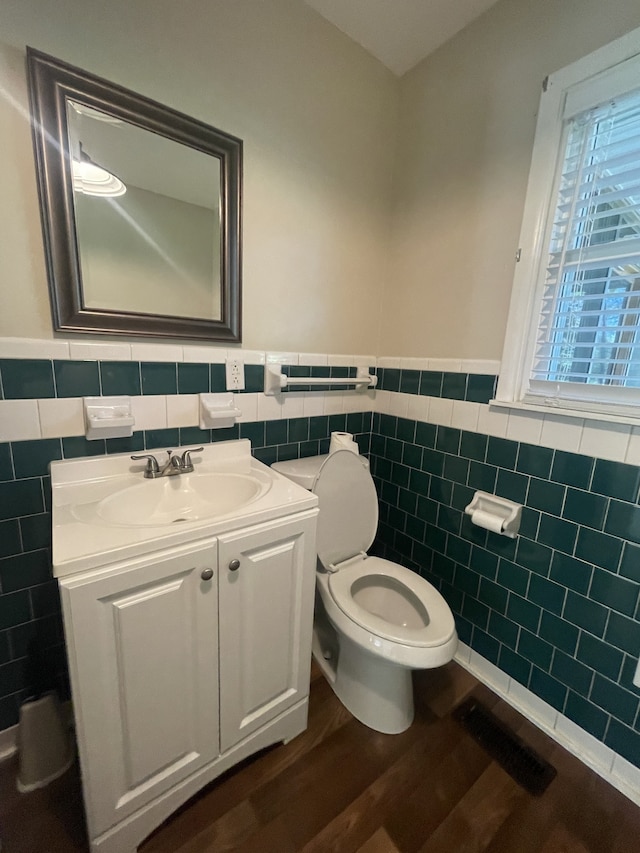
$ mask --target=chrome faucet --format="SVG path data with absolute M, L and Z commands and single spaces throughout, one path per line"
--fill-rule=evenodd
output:
M 155 456 L 151 454 L 134 455 L 130 456 L 132 460 L 139 460 L 146 459 L 147 463 L 144 473 L 144 478 L 153 479 L 166 476 L 175 476 L 186 473 L 190 473 L 194 471 L 194 465 L 191 457 L 191 453 L 203 451 L 203 447 L 187 449 L 180 455 L 176 454 L 171 450 L 166 451 L 168 458 L 162 467 Z

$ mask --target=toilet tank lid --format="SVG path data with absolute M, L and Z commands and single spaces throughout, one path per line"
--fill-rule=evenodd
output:
M 272 463 L 271 467 L 279 473 L 291 480 L 307 489 L 311 490 L 319 470 L 323 463 L 327 458 L 329 454 L 314 456 Z
M 324 461 L 328 458 L 329 454 L 312 456 L 272 463 L 271 467 L 279 473 L 298 484 L 309 490 L 313 488 L 314 483 L 318 473 Z M 369 464 L 368 460 L 363 457 L 360 457 L 363 464 L 368 468 Z

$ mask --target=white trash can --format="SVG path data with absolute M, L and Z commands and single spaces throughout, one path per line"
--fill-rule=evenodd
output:
M 19 754 L 19 768 L 17 780 L 17 787 L 20 792 L 27 792 L 43 787 L 60 776 L 72 765 L 75 755 L 73 740 L 70 731 L 64 722 L 56 692 L 49 692 L 36 699 L 25 701 L 21 707 L 17 743 Z

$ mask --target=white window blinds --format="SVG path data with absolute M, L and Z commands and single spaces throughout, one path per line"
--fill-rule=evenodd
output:
M 548 254 L 542 292 L 542 300 L 527 398 L 553 404 L 563 401 L 597 403 L 640 405 L 640 89 L 575 115 L 567 122 L 565 152 L 556 181 L 557 187 L 553 218 L 548 227 Z

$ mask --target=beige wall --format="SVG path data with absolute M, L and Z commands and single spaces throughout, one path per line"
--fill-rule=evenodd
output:
M 387 355 L 497 359 L 501 355 L 541 86 L 544 77 L 640 24 L 640 3 L 636 0 L 503 0 L 402 79 L 395 209 L 395 234 L 392 271 L 383 302 L 383 327 L 380 352 Z
M 399 82 L 386 69 L 298 0 L 110 0 L 3 0 L 0 10 L 0 132 L 3 154 L 0 164 L 0 264 L 3 280 L 0 290 L 0 336 L 52 337 L 32 154 L 24 70 L 24 45 L 28 44 L 231 132 L 244 140 L 244 347 L 367 354 L 377 350 L 383 289 L 389 256 L 391 181 Z
M 52 338 L 28 121 L 23 51 L 27 43 L 229 131 L 245 140 L 244 233 L 244 345 L 249 348 L 463 358 L 500 358 L 541 83 L 548 74 L 640 24 L 639 0 L 503 0 L 400 81 L 298 0 L 113 0 L 109 4 L 95 0 L 3 0 L 0 12 L 0 137 L 2 141 L 0 217 L 0 335 Z

